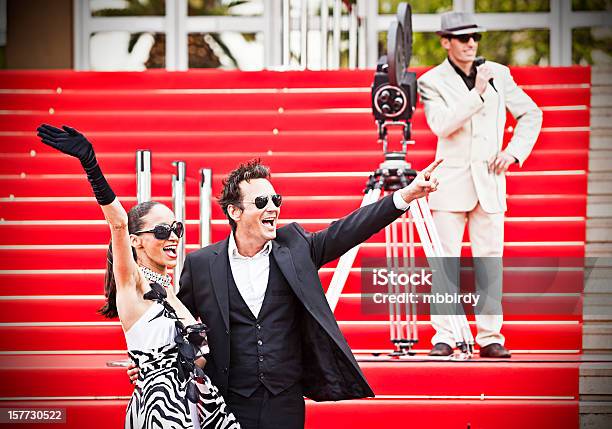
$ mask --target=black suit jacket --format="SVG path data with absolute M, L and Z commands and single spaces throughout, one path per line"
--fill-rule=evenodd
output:
M 307 232 L 296 222 L 277 229 L 277 237 L 272 242 L 272 254 L 286 279 L 305 310 L 301 329 L 303 372 L 302 382 L 304 395 L 316 401 L 340 400 L 374 396 L 353 355 L 340 329 L 328 304 L 318 274 L 318 268 L 339 257 L 351 248 L 364 241 L 401 215 L 403 211 L 396 209 L 391 194 L 373 204 L 360 208 L 321 231 L 314 233 Z M 209 361 L 204 369 L 222 394 L 226 394 L 228 385 L 228 371 L 230 359 L 229 328 L 228 269 L 228 238 L 187 255 L 180 281 L 179 298 L 194 315 L 200 318 L 209 327 L 208 338 L 210 349 Z

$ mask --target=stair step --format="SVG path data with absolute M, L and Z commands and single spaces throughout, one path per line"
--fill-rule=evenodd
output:
M 28 297 L 28 299 L 4 297 L 0 298 L 0 323 L 41 322 L 100 322 L 106 320 L 96 312 L 104 305 L 105 300 L 97 295 L 91 296 L 76 296 L 59 299 L 40 298 Z M 506 294 L 502 300 L 504 320 L 581 320 L 582 310 L 582 299 L 579 294 L 566 296 L 534 293 L 517 296 Z M 382 303 L 376 304 L 371 296 L 341 296 L 334 313 L 336 320 L 363 321 L 389 321 L 388 304 Z M 417 308 L 416 313 L 420 321 L 428 321 L 430 312 L 429 305 L 421 301 Z M 468 314 L 474 314 L 473 308 L 468 306 Z M 592 307 L 587 307 L 591 309 L 590 314 L 597 314 Z M 599 296 L 594 300 L 602 300 Z
M 414 361 L 392 361 L 388 359 L 381 361 L 360 361 L 360 366 L 376 395 L 431 396 L 539 396 L 578 397 L 578 362 L 535 362 L 531 357 L 529 362 L 524 362 L 522 357 L 500 362 L 476 358 L 466 361 L 427 361 L 427 356 Z M 62 396 L 130 396 L 134 388 L 127 382 L 126 368 L 121 367 L 109 367 L 106 362 L 128 359 L 127 355 L 2 355 L 0 359 L 0 377 L 4 382 L 0 387 L 0 396 L 4 398 L 19 397 Z M 105 383 L 91 382 L 97 379 Z
M 22 270 L 41 269 L 105 269 L 107 246 L 101 245 L 86 246 L 88 245 L 44 247 L 38 244 L 36 248 L 0 248 L 0 270 Z M 506 242 L 504 248 L 504 255 L 508 257 L 565 257 L 569 258 L 584 257 L 585 247 L 583 242 L 553 242 L 537 243 Z M 357 255 L 354 266 L 361 266 L 362 258 L 385 258 L 385 249 L 383 243 L 368 243 L 362 245 Z M 471 256 L 471 250 L 467 243 L 462 246 L 462 256 Z M 421 247 L 417 245 L 415 252 L 417 257 L 423 257 L 424 253 Z M 325 265 L 325 269 L 337 266 L 337 259 Z M 196 249 L 188 247 L 187 253 Z M 34 267 L 32 261 L 36 262 Z
M 607 396 L 608 401 L 612 399 L 612 362 L 589 362 L 587 363 L 582 363 L 579 370 L 580 374 L 580 393 L 582 399 L 595 397 Z
M 608 129 L 612 128 L 610 121 L 612 117 L 612 110 L 608 107 L 596 107 L 591 110 L 590 122 L 592 129 Z
M 594 352 L 601 352 L 609 354 L 612 350 L 612 324 L 608 323 L 595 322 L 591 322 L 584 325 L 583 330 L 583 343 L 584 349 Z M 609 314 L 609 308 L 603 310 L 607 310 Z
M 369 173 L 365 172 L 347 173 L 332 174 L 318 173 L 273 174 L 272 179 L 276 191 L 282 194 L 296 196 L 329 195 L 361 195 Z M 0 176 L 1 197 L 43 197 L 60 196 L 64 197 L 91 196 L 92 192 L 89 184 L 83 175 L 32 175 L 22 178 L 17 175 Z M 587 186 L 586 173 L 581 170 L 509 173 L 507 177 L 507 192 L 511 194 L 531 194 L 535 191 L 556 194 L 560 191 L 567 195 L 585 195 Z M 108 174 L 106 176 L 114 191 L 120 198 L 124 196 L 136 196 L 136 178 L 134 174 Z M 169 167 L 166 174 L 152 174 L 152 196 L 171 196 L 171 175 L 176 171 Z M 199 195 L 199 183 L 196 179 L 197 174 L 188 170 L 186 185 L 186 195 Z M 221 182 L 225 175 L 214 175 L 213 176 L 213 195 L 218 195 L 222 189 Z M 609 185 L 598 182 L 598 193 L 604 193 L 603 188 L 609 189 Z M 593 173 L 588 180 L 594 180 Z
M 393 427 L 398 425 L 398 420 L 407 422 L 411 428 L 431 428 L 434 421 L 435 427 L 478 428 L 487 428 L 493 425 L 497 428 L 532 428 L 559 427 L 570 429 L 579 427 L 578 401 L 532 401 L 528 400 L 480 401 L 424 401 L 376 400 L 344 401 L 336 404 L 324 403 L 309 403 L 306 426 L 314 428 L 336 427 L 332 422 L 342 422 L 347 426 L 355 429 L 379 427 Z
M 0 88 L 35 89 L 50 89 L 55 91 L 57 87 L 68 89 L 160 89 L 181 88 L 185 89 L 204 88 L 316 88 L 369 87 L 372 81 L 373 70 L 306 71 L 266 71 L 248 72 L 228 70 L 202 70 L 192 69 L 186 72 L 170 73 L 160 70 L 148 70 L 144 72 L 99 72 L 52 70 L 3 70 L 0 76 Z M 589 85 L 591 81 L 591 67 L 578 66 L 558 67 L 521 66 L 509 68 L 515 80 L 522 85 Z M 431 67 L 414 67 L 413 71 L 419 76 Z M 593 79 L 606 75 L 595 67 Z
M 586 241 L 590 243 L 599 242 L 612 242 L 612 218 L 604 218 L 602 219 L 591 219 L 587 221 L 586 226 Z
M 215 172 L 230 171 L 246 160 L 258 158 L 274 172 L 278 173 L 285 172 L 297 173 L 302 172 L 347 172 L 375 170 L 384 160 L 382 151 L 352 151 L 348 157 L 345 151 L 321 151 L 314 154 L 312 150 L 299 151 L 297 147 L 295 151 L 277 152 L 269 155 L 265 152 L 178 152 L 166 153 L 154 152 L 152 169 L 154 173 L 163 173 L 168 171 L 173 161 L 183 160 L 193 166 L 205 166 Z M 511 166 L 510 171 L 539 171 L 562 170 L 570 165 L 577 170 L 592 170 L 606 171 L 604 164 L 611 156 L 612 151 L 602 151 L 600 159 L 591 157 L 589 165 L 589 153 L 587 149 L 573 149 L 571 150 L 540 150 L 533 153 L 521 168 Z M 3 174 L 82 174 L 82 167 L 74 159 L 63 154 L 49 154 L 43 153 L 33 157 L 26 153 L 0 153 Z M 105 173 L 122 173 L 135 171 L 135 153 L 98 154 L 97 158 Z M 415 165 L 427 165 L 435 159 L 435 150 L 414 150 L 410 152 L 410 161 Z M 309 158 L 313 157 L 316 162 L 304 163 L 304 157 Z
M 590 143 L 589 147 L 594 150 L 604 150 L 612 148 L 612 128 L 604 128 L 600 129 L 595 129 L 591 131 L 590 136 Z
M 70 220 L 65 224 L 32 224 L 18 222 L 12 223 L 0 222 L 0 245 L 33 245 L 37 244 L 50 245 L 107 244 L 110 238 L 109 226 L 102 224 L 70 224 Z M 566 220 L 562 218 L 539 218 L 535 217 L 526 219 L 508 219 L 505 223 L 504 239 L 509 242 L 515 242 L 552 241 L 557 231 L 563 230 L 563 236 L 559 238 L 565 241 L 585 241 L 585 218 L 570 218 Z M 214 223 L 211 227 L 211 238 L 213 242 L 223 240 L 230 235 L 230 228 L 224 219 L 219 219 L 223 224 Z M 188 224 L 185 234 L 186 244 L 197 244 L 199 240 L 199 224 Z M 316 218 L 307 223 L 301 222 L 303 227 L 310 231 L 318 231 L 327 228 L 330 222 L 317 222 Z M 369 242 L 385 243 L 385 234 L 383 230 L 371 236 Z M 278 223 L 280 227 L 292 223 L 293 219 L 285 219 Z M 463 240 L 469 242 L 469 234 L 466 228 Z M 600 235 L 598 241 L 604 240 L 606 235 Z M 415 238 L 419 236 L 415 233 Z
M 51 296 L 68 295 L 101 295 L 103 290 L 104 274 L 102 268 L 96 272 L 85 272 L 78 270 L 72 271 L 38 272 L 34 270 L 17 274 L 0 272 L 0 296 L 20 296 L 43 295 Z M 584 290 L 592 292 L 607 291 L 607 287 L 610 277 L 598 279 L 594 271 L 590 271 L 586 287 L 584 280 L 585 275 L 584 270 L 578 268 L 565 271 L 554 270 L 550 271 L 513 270 L 507 267 L 504 272 L 503 283 L 503 289 L 505 293 L 526 293 L 541 294 L 545 293 L 580 294 Z M 343 294 L 355 294 L 362 292 L 362 275 L 359 267 L 355 266 L 350 272 L 343 290 Z M 325 291 L 333 275 L 333 270 L 320 270 L 319 275 Z M 461 284 L 473 284 L 473 271 L 464 271 L 461 276 Z M 542 266 L 546 266 L 546 261 L 542 260 Z
M 552 320 L 570 320 L 581 321 L 583 306 L 581 295 L 562 296 L 530 294 L 523 296 L 513 296 L 509 294 L 505 294 L 502 300 L 504 321 L 517 320 L 521 321 L 528 320 L 534 322 Z M 355 296 L 357 297 L 341 297 L 334 312 L 336 320 L 363 321 L 389 321 L 389 305 L 385 303 L 375 304 L 372 297 Z M 417 320 L 426 321 L 430 319 L 430 306 L 422 301 L 416 307 Z M 474 315 L 473 307 L 468 306 L 467 314 Z M 400 311 L 405 311 L 404 307 L 400 306 Z M 596 314 L 592 310 L 590 314 Z
M 62 197 L 51 197 L 39 199 L 0 198 L 0 218 L 7 221 L 38 220 L 102 220 L 101 211 L 93 196 L 70 199 Z M 508 210 L 506 217 L 584 217 L 586 213 L 585 207 L 586 195 L 538 194 L 540 195 L 509 195 L 507 199 Z M 323 214 L 325 218 L 340 218 L 359 207 L 363 196 L 358 195 L 316 196 L 285 196 L 280 219 L 319 219 Z M 186 201 L 186 219 L 199 219 L 199 197 L 187 196 Z M 612 210 L 605 211 L 606 202 L 589 197 L 589 217 L 594 217 L 603 210 L 607 216 Z M 226 218 L 217 202 L 212 201 L 212 218 L 220 220 Z M 126 209 L 136 204 L 136 197 L 122 197 L 121 201 Z M 155 196 L 155 200 L 171 206 L 172 202 L 170 197 L 161 197 Z
M 592 73 L 591 77 L 593 86 L 608 86 L 612 85 L 612 67 L 603 65 L 599 66 L 592 67 L 591 72 Z
M 238 122 L 235 117 L 224 112 L 194 111 L 179 112 L 175 111 L 104 112 L 100 111 L 95 113 L 77 112 L 70 114 L 29 113 L 25 114 L 0 114 L 0 129 L 8 131 L 23 131 L 34 132 L 41 123 L 68 124 L 85 133 L 92 131 L 119 131 L 128 129 L 134 131 L 230 131 L 270 131 L 276 128 L 282 132 L 290 130 L 367 130 L 374 129 L 371 109 L 357 109 L 349 111 L 338 109 L 320 109 L 316 110 L 289 110 L 282 113 L 251 110 L 236 112 L 240 118 Z M 590 123 L 590 111 L 586 108 L 581 107 L 574 110 L 544 110 L 542 127 L 588 127 Z M 415 111 L 411 122 L 415 128 L 427 128 L 423 109 Z M 513 126 L 516 122 L 509 112 L 506 121 L 506 128 Z
M 70 111 L 129 110 L 220 110 L 233 111 L 237 108 L 259 110 L 298 109 L 345 108 L 352 107 L 371 108 L 371 90 L 369 86 L 350 88 L 329 88 L 326 92 L 292 88 L 290 92 L 279 89 L 268 88 L 259 91 L 234 89 L 226 91 L 200 89 L 191 91 L 178 90 L 161 92 L 157 90 L 98 90 L 94 89 L 66 90 L 60 93 L 54 92 L 42 93 L 34 91 L 11 94 L 0 100 L 0 110 L 46 110 L 53 109 L 55 113 L 66 113 Z M 526 92 L 538 106 L 562 106 L 591 105 L 591 89 L 584 87 L 574 88 L 555 87 L 543 88 L 528 87 Z M 422 109 L 422 105 L 418 104 L 417 109 Z
M 556 323 L 552 322 L 544 324 L 535 321 L 522 323 L 518 322 L 505 324 L 502 332 L 506 338 L 506 345 L 509 349 L 524 350 L 580 350 L 582 329 L 580 324 L 569 321 Z M 352 349 L 356 350 L 387 349 L 389 342 L 389 328 L 388 323 L 372 325 L 364 325 L 360 323 L 339 323 L 343 333 Z M 434 331 L 430 324 L 418 325 L 419 333 L 418 337 L 420 341 L 417 348 L 429 348 Z M 543 338 L 545 335 L 557 336 L 557 338 Z
M 612 195 L 589 195 L 587 202 L 587 213 L 588 221 L 592 221 L 594 218 L 598 218 L 609 219 L 612 215 Z M 0 211 L 2 210 L 0 207 Z
M 496 428 L 503 429 L 540 429 L 546 427 L 555 427 L 567 429 L 578 429 L 578 401 L 568 400 L 536 400 L 524 399 L 477 400 L 471 399 L 448 400 L 402 399 L 371 399 L 334 402 L 318 402 L 307 401 L 305 429 L 333 429 L 338 427 L 338 422 L 342 422 L 343 426 L 355 429 L 387 428 L 397 426 L 399 421 L 408 421 L 412 429 L 429 429 L 434 421 L 437 427 L 475 428 L 487 428 L 493 421 Z M 128 399 L 94 399 L 90 400 L 64 399 L 62 400 L 43 400 L 7 401 L 2 403 L 3 408 L 65 408 L 67 416 L 66 428 L 73 429 L 86 427 L 92 429 L 104 429 L 112 427 L 123 427 Z M 36 428 L 45 429 L 54 429 L 57 425 L 36 424 Z
M 612 161 L 612 149 L 599 150 L 595 150 L 591 149 L 588 155 L 589 161 L 589 165 L 588 169 L 592 172 L 608 172 L 612 171 L 612 166 L 610 165 Z
M 612 401 L 604 399 L 600 400 L 595 399 L 586 401 L 581 400 L 579 406 L 581 427 L 597 429 L 602 428 L 608 428 L 612 423 Z
M 126 346 L 122 329 L 118 322 L 96 323 L 87 326 L 84 322 L 67 323 L 61 322 L 57 324 L 44 323 L 24 324 L 0 324 L 0 351 L 71 350 L 125 350 Z M 502 333 L 507 337 L 506 346 L 512 350 L 522 350 L 575 351 L 581 348 L 582 332 L 581 323 L 570 321 L 560 322 L 513 322 L 505 324 Z M 339 325 L 352 350 L 388 350 L 392 348 L 389 339 L 389 326 L 387 322 L 344 322 L 340 321 Z M 419 338 L 418 350 L 431 348 L 430 340 L 434 332 L 430 324 L 418 324 Z
M 257 131 L 193 131 L 189 132 L 176 130 L 164 132 L 133 131 L 131 127 L 126 131 L 105 131 L 86 130 L 87 137 L 95 144 L 97 153 L 132 153 L 139 149 L 149 149 L 153 151 L 153 159 L 155 167 L 155 154 L 173 152 L 175 148 L 180 148 L 182 152 L 200 152 L 205 151 L 213 155 L 219 152 L 267 153 L 271 151 L 275 152 L 310 151 L 378 151 L 382 154 L 382 149 L 377 142 L 377 131 L 373 125 L 370 129 L 358 130 L 337 130 L 333 128 L 325 130 L 282 130 L 275 134 L 273 130 Z M 564 128 L 560 129 L 545 129 L 541 131 L 534 152 L 541 150 L 584 150 L 589 148 L 589 129 Z M 29 131 L 21 132 L 4 130 L 0 134 L 0 146 L 3 152 L 21 152 L 30 155 L 30 151 L 57 155 L 57 152 L 41 143 L 35 132 Z M 416 145 L 408 147 L 408 162 L 413 150 L 432 151 L 436 150 L 437 138 L 427 127 L 413 128 L 411 133 Z M 389 134 L 389 140 L 393 145 L 400 140 L 400 132 L 392 129 Z M 504 143 L 508 142 L 513 134 L 509 132 L 504 133 Z M 170 139 L 173 144 L 168 146 Z
M 604 268 L 596 268 L 589 271 L 588 277 L 585 278 L 584 287 L 584 293 L 612 293 L 610 289 L 610 281 L 612 278 L 612 270 Z
M 587 243 L 585 246 L 585 254 L 587 257 L 608 258 L 612 257 L 612 243 Z
M 597 88 L 593 88 L 591 99 L 591 106 L 595 108 L 605 108 L 603 107 L 611 108 L 612 106 L 611 98 L 612 94 L 612 84 L 609 86 L 597 86 Z
M 608 195 L 612 194 L 612 172 L 605 171 L 607 172 L 590 172 L 588 176 L 588 195 Z

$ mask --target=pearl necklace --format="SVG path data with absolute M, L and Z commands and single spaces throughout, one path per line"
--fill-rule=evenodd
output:
M 141 265 L 139 266 L 143 273 L 146 279 L 151 283 L 157 283 L 163 287 L 167 288 L 172 286 L 172 279 L 169 274 L 163 275 Z

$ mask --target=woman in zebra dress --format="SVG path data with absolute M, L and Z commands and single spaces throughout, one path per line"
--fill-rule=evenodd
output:
M 125 429 L 209 429 L 240 429 L 232 413 L 228 410 L 222 397 L 201 369 L 206 363 L 204 356 L 208 351 L 204 325 L 198 323 L 175 295 L 167 270 L 176 267 L 176 248 L 184 230 L 183 223 L 175 221 L 174 213 L 162 203 L 147 202 L 136 205 L 127 214 L 101 172 L 92 145 L 81 133 L 67 126 L 59 128 L 44 124 L 38 128 L 38 135 L 45 144 L 80 160 L 111 231 L 111 243 L 108 250 L 105 283 L 106 304 L 99 312 L 109 318 L 119 317 L 125 334 L 130 357 L 138 364 L 141 372 L 127 409 Z

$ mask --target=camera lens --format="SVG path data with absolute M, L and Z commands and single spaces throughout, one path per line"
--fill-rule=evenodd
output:
M 396 110 L 402 109 L 400 108 L 403 106 L 404 102 L 403 98 L 399 97 L 395 97 L 393 105 Z
M 391 108 L 388 104 L 384 104 L 381 109 L 383 112 L 383 113 L 387 114 L 391 113 L 392 109 Z
M 390 96 L 390 92 L 386 90 L 381 92 L 380 97 L 381 102 L 385 103 L 389 100 Z

